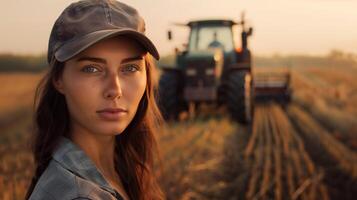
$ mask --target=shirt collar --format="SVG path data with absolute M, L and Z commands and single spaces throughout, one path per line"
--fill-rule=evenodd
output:
M 74 143 L 69 139 L 63 136 L 61 136 L 60 144 L 53 154 L 52 157 L 64 167 L 76 175 L 87 180 L 89 180 L 95 183 L 105 190 L 109 192 L 115 196 L 116 192 L 108 183 L 103 176 L 98 170 L 93 162 L 81 148 Z

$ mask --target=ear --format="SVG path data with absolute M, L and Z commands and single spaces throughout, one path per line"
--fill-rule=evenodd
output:
M 60 77 L 61 78 L 54 79 L 53 78 L 52 83 L 57 91 L 62 94 L 66 93 L 64 91 L 62 78 Z

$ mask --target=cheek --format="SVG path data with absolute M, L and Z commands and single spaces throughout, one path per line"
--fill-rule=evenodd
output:
M 83 118 L 83 116 L 88 116 L 84 114 L 86 113 L 92 115 L 92 111 L 96 109 L 96 99 L 98 99 L 99 91 L 98 87 L 95 83 L 77 78 L 76 79 L 72 79 L 67 81 L 65 85 L 65 95 L 69 111 L 74 118 Z
M 125 87 L 123 84 L 123 94 L 124 98 L 127 98 L 127 100 L 130 105 L 129 105 L 132 110 L 135 113 L 139 103 L 141 99 L 144 94 L 146 87 L 147 82 L 146 77 L 147 76 L 142 76 L 125 82 Z

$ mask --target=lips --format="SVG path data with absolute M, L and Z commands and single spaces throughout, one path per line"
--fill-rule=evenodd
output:
M 124 109 L 120 108 L 104 108 L 106 109 L 98 110 L 97 113 L 101 119 L 108 121 L 116 121 L 120 119 L 122 117 L 126 115 L 128 111 Z
M 118 112 L 127 112 L 127 110 L 120 108 L 107 108 L 103 109 L 96 112 L 113 112 L 111 113 Z

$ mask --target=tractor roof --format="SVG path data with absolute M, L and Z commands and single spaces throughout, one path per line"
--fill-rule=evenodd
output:
M 230 26 L 238 24 L 238 23 L 232 20 L 224 19 L 211 19 L 207 20 L 197 20 L 191 21 L 186 24 L 181 24 L 183 25 L 191 27 L 196 26 L 207 26 L 222 25 L 226 25 Z

